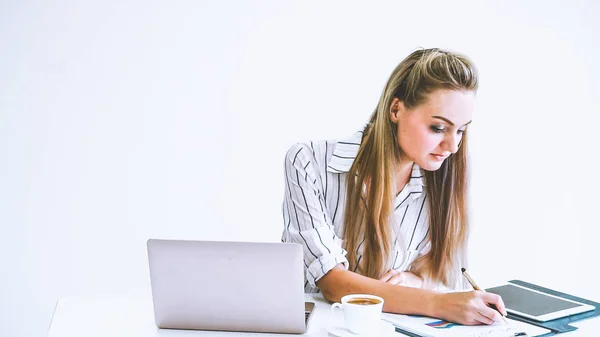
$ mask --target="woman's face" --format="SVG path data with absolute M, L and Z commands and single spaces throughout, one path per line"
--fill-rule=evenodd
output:
M 411 110 L 406 109 L 403 103 L 396 98 L 392 104 L 390 119 L 397 125 L 397 140 L 402 152 L 402 163 L 414 162 L 423 169 L 430 171 L 438 170 L 446 158 L 457 151 L 464 132 L 471 121 L 474 109 L 475 99 L 475 94 L 471 91 L 438 90 L 429 94 L 426 102 Z

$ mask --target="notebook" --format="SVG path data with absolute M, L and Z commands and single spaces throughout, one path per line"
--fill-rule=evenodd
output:
M 150 239 L 147 243 L 148 256 L 155 322 L 158 328 L 281 333 L 305 333 L 315 303 L 304 302 L 303 271 L 303 253 L 301 244 L 290 243 L 224 242 Z

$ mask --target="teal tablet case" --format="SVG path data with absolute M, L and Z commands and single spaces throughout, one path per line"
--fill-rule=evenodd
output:
M 508 317 L 512 319 L 517 320 L 551 330 L 551 332 L 542 336 L 551 336 L 560 333 L 576 330 L 578 328 L 568 324 L 574 322 L 600 315 L 600 303 L 574 296 L 536 285 L 519 280 L 512 280 L 507 282 L 538 291 L 563 298 L 572 300 L 594 306 L 595 310 L 556 319 L 544 322 L 540 322 L 508 313 Z

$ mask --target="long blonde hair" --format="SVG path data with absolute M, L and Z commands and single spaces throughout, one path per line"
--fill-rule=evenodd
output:
M 394 168 L 402 153 L 397 141 L 397 125 L 390 120 L 390 111 L 393 99 L 397 98 L 402 101 L 407 109 L 412 109 L 426 102 L 428 94 L 436 90 L 444 89 L 476 92 L 478 85 L 478 74 L 474 64 L 464 55 L 435 48 L 416 50 L 403 60 L 392 72 L 369 123 L 364 129 L 362 142 L 357 155 L 347 175 L 347 199 L 344 222 L 344 243 L 351 270 L 359 268 L 360 274 L 378 279 L 386 270 L 391 253 L 392 237 L 390 218 L 393 214 L 393 202 L 395 195 Z M 432 245 L 430 251 L 413 262 L 410 270 L 430 281 L 450 285 L 456 284 L 459 276 L 459 265 L 464 259 L 468 236 L 467 205 L 467 160 L 466 151 L 467 135 L 465 131 L 458 151 L 445 160 L 439 170 L 425 171 L 424 176 L 429 210 L 428 239 Z M 357 261 L 357 249 L 364 238 L 362 261 Z

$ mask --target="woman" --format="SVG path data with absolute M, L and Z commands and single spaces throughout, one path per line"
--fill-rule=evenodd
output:
M 502 314 L 507 315 L 500 296 L 479 291 L 437 291 L 442 287 L 457 289 L 463 284 L 460 269 L 464 265 L 468 233 L 467 212 L 467 128 L 472 118 L 478 81 L 477 70 L 471 61 L 461 54 L 437 49 L 422 49 L 412 53 L 398 65 L 391 75 L 370 121 L 362 131 L 345 140 L 298 143 L 288 150 L 285 161 L 284 229 L 282 241 L 303 244 L 306 276 L 305 291 L 310 292 L 321 291 L 326 300 L 335 301 L 349 293 L 371 293 L 385 298 L 384 311 L 437 317 L 462 324 L 489 324 L 501 320 L 499 312 L 489 308 L 494 304 Z

